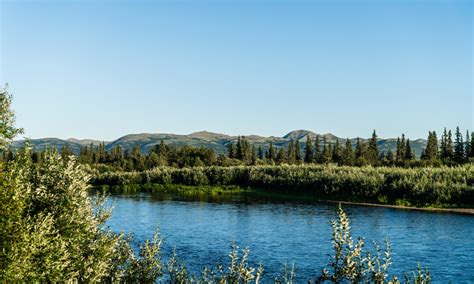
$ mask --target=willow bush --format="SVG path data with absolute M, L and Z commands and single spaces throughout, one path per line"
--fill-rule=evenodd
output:
M 141 172 L 119 172 L 95 173 L 91 184 L 98 186 L 121 188 L 132 185 L 158 184 L 209 185 L 234 185 L 261 188 L 276 192 L 313 194 L 322 198 L 348 200 L 395 203 L 401 200 L 417 206 L 474 206 L 474 165 L 468 165 L 456 167 L 425 168 L 363 167 L 312 165 L 273 165 L 267 166 L 199 167 L 182 169 L 165 167 Z

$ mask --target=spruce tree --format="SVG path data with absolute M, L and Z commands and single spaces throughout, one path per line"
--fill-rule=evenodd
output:
M 401 150 L 402 160 L 407 157 L 407 153 L 406 144 L 405 134 L 402 134 L 401 145 Z
M 258 158 L 257 157 L 257 153 L 256 149 L 254 145 L 252 145 L 251 150 L 251 164 L 254 165 L 255 165 Z
M 414 159 L 414 153 L 412 149 L 410 144 L 410 140 L 408 138 L 406 141 L 405 151 L 405 155 L 404 159 L 409 161 Z
M 343 164 L 346 165 L 353 165 L 354 163 L 354 154 L 351 142 L 349 138 L 347 138 L 345 146 L 343 153 Z
M 276 161 L 278 164 L 282 164 L 287 162 L 287 156 L 283 148 L 280 148 L 278 151 L 276 158 Z
M 251 147 L 249 142 L 248 141 L 245 137 L 246 136 L 242 136 L 241 139 L 241 160 L 248 164 L 252 162 L 252 155 L 253 155 L 252 151 L 252 147 Z
M 379 153 L 377 145 L 377 137 L 376 132 L 374 129 L 372 135 L 370 142 L 369 141 L 368 154 L 368 160 L 370 164 L 375 165 L 377 164 L 379 156 Z
M 69 143 L 65 143 L 62 148 L 61 151 L 61 155 L 64 159 L 74 154 L 71 149 Z
M 236 154 L 234 150 L 235 146 L 232 142 L 229 142 L 227 145 L 227 151 L 228 157 L 232 159 L 235 158 Z
M 259 146 L 258 149 L 258 158 L 261 160 L 265 159 L 264 158 L 264 154 L 261 146 Z
M 452 134 L 451 130 L 449 130 L 446 139 L 446 160 L 453 160 L 454 157 L 453 150 Z
M 392 151 L 390 150 L 388 150 L 386 154 L 385 160 L 389 163 L 392 163 L 394 160 L 394 156 Z
M 474 132 L 471 132 L 470 150 L 469 158 L 474 159 Z
M 356 141 L 355 157 L 357 161 L 363 157 L 363 148 L 360 138 L 358 137 Z
M 396 159 L 397 161 L 401 161 L 403 158 L 401 144 L 400 138 L 398 137 L 397 136 L 396 151 Z
M 294 164 L 296 160 L 295 157 L 295 148 L 293 140 L 291 140 L 288 147 L 287 156 L 287 160 L 288 164 Z
M 237 150 L 236 154 L 236 158 L 240 160 L 242 160 L 243 156 L 243 152 L 241 138 L 239 135 L 238 138 L 236 146 L 236 150 Z
M 336 142 L 333 148 L 332 153 L 332 160 L 333 162 L 339 164 L 337 165 L 341 165 L 343 161 L 342 157 L 343 153 L 342 154 L 343 150 L 340 144 L 338 139 L 336 139 Z
M 464 148 L 465 161 L 468 162 L 470 157 L 471 149 L 471 139 L 469 131 L 466 131 L 465 150 Z
M 438 145 L 437 136 L 435 131 L 431 132 L 431 130 L 428 135 L 427 145 L 422 155 L 422 159 L 427 160 L 435 160 L 439 158 L 439 152 Z
M 322 154 L 320 144 L 319 135 L 317 135 L 315 141 L 314 162 L 315 160 L 318 163 L 322 163 Z
M 270 142 L 268 151 L 267 158 L 268 160 L 273 161 L 275 160 L 275 150 L 273 146 L 273 144 L 274 143 Z
M 313 162 L 314 155 L 313 151 L 313 147 L 311 139 L 309 136 L 310 135 L 307 135 L 306 140 L 305 150 L 304 161 L 305 163 L 309 163 Z
M 445 126 L 441 139 L 440 153 L 440 157 L 442 160 L 446 160 L 448 156 L 447 153 L 447 131 Z
M 397 138 L 397 151 L 396 156 L 397 161 L 403 161 L 405 160 L 407 156 L 406 145 L 405 135 L 403 134 L 402 133 L 402 138 Z
M 455 134 L 454 153 L 454 160 L 458 163 L 463 163 L 464 161 L 464 145 L 462 135 L 459 127 L 457 127 L 456 130 Z
M 330 163 L 332 160 L 332 148 L 331 144 L 328 144 L 327 141 L 326 137 L 324 137 L 323 142 L 323 148 L 322 157 L 323 163 Z
M 300 164 L 302 160 L 301 151 L 301 147 L 299 141 L 300 140 L 296 140 L 295 145 L 295 150 L 294 148 L 295 155 L 295 159 L 296 163 Z

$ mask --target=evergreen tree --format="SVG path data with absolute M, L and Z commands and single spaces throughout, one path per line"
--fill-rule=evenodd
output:
M 469 158 L 474 159 L 474 132 L 471 132 L 470 150 Z
M 61 151 L 61 155 L 64 159 L 74 154 L 69 145 L 69 143 L 65 143 L 62 148 Z
M 402 159 L 401 146 L 401 142 L 399 137 L 397 137 L 396 150 L 396 160 L 399 161 Z
M 453 160 L 454 157 L 453 150 L 452 134 L 451 130 L 449 130 L 446 139 L 446 160 Z
M 253 155 L 251 146 L 247 139 L 243 136 L 242 135 L 241 142 L 241 160 L 245 162 L 246 164 L 250 164 L 252 161 L 252 155 Z
M 276 158 L 276 161 L 278 164 L 282 164 L 287 162 L 287 156 L 283 148 L 280 148 L 278 151 Z
M 170 158 L 171 152 L 171 148 L 167 145 L 165 144 L 164 140 L 161 140 L 159 144 L 154 146 L 156 147 L 154 149 L 155 152 L 158 156 L 160 162 L 158 163 L 162 166 L 169 165 L 169 160 L 171 160 L 171 156 Z M 233 153 L 235 154 L 235 149 Z
M 353 150 L 351 142 L 349 138 L 347 138 L 345 146 L 343 153 L 343 164 L 346 165 L 353 165 L 354 163 L 354 159 L 355 159 Z
M 300 140 L 296 140 L 295 145 L 295 159 L 296 163 L 300 164 L 302 161 L 301 151 L 301 147 L 299 141 Z
M 239 135 L 238 138 L 236 146 L 236 150 L 237 150 L 236 154 L 236 158 L 240 160 L 242 160 L 243 156 L 243 152 L 241 138 Z
M 124 157 L 123 154 L 123 149 L 118 145 L 116 145 L 112 150 L 111 157 L 112 155 L 112 161 L 117 162 L 117 163 L 121 162 Z
M 379 156 L 379 153 L 377 145 L 377 137 L 375 129 L 372 134 L 372 137 L 370 141 L 369 142 L 367 157 L 370 164 L 375 165 L 377 164 Z
M 363 151 L 364 153 L 362 143 L 359 137 L 358 137 L 356 141 L 355 157 L 357 161 L 363 157 Z
M 304 160 L 305 163 L 309 163 L 313 162 L 314 157 L 312 141 L 308 134 L 307 136 L 306 139 L 305 151 Z
M 404 158 L 409 161 L 414 159 L 415 156 L 410 144 L 410 140 L 408 138 L 406 141 L 404 152 L 405 152 L 405 156 Z
M 438 145 L 437 136 L 435 131 L 431 132 L 431 130 L 428 135 L 427 145 L 422 155 L 422 159 L 427 160 L 435 160 L 439 158 L 439 152 Z
M 229 142 L 227 145 L 227 153 L 229 158 L 231 158 L 231 159 L 236 157 L 235 146 L 232 142 Z
M 392 163 L 394 160 L 394 156 L 392 151 L 390 150 L 388 150 L 386 156 L 385 155 L 385 159 L 388 163 Z
M 336 142 L 332 150 L 332 160 L 333 162 L 338 164 L 339 165 L 343 163 L 342 154 L 343 156 L 343 150 L 340 144 L 338 139 L 336 139 Z
M 91 142 L 88 149 L 88 156 L 87 160 L 91 162 L 92 163 L 96 163 L 95 155 L 94 151 L 95 153 L 95 148 L 93 143 Z
M 315 144 L 314 161 L 316 161 L 318 163 L 322 163 L 323 159 L 322 158 L 322 154 L 320 144 L 319 135 L 317 135 L 315 140 Z
M 258 158 L 261 160 L 265 159 L 264 158 L 264 154 L 261 146 L 259 146 L 258 149 Z
M 442 160 L 446 160 L 448 158 L 447 143 L 447 131 L 445 126 L 442 136 L 441 141 L 440 153 L 440 157 Z
M 36 146 L 33 146 L 33 149 L 31 151 L 31 159 L 34 164 L 38 164 L 41 163 L 41 153 L 40 153 L 36 150 Z
M 295 157 L 295 148 L 293 140 L 291 140 L 288 147 L 287 156 L 287 162 L 290 164 L 294 164 L 296 160 Z
M 251 164 L 254 165 L 255 165 L 258 158 L 257 157 L 257 152 L 254 145 L 252 145 L 251 152 Z
M 396 160 L 399 161 L 404 161 L 408 155 L 407 153 L 405 136 L 406 135 L 402 134 L 402 138 L 397 138 L 397 145 Z
M 471 139 L 469 131 L 466 131 L 465 150 L 464 148 L 465 161 L 468 162 L 470 157 L 471 151 Z
M 273 161 L 275 160 L 275 150 L 273 146 L 273 144 L 274 143 L 270 142 L 269 147 L 267 154 L 267 159 Z
M 323 163 L 330 163 L 332 160 L 332 148 L 331 144 L 329 144 L 328 145 L 327 140 L 325 136 L 323 139 L 323 150 L 322 155 L 323 159 Z
M 464 154 L 464 145 L 462 135 L 459 127 L 457 127 L 456 130 L 455 134 L 454 153 L 454 160 L 458 163 L 463 163 L 465 155 Z
M 153 168 L 160 166 L 160 160 L 158 154 L 155 152 L 153 151 L 149 153 L 149 154 L 146 158 L 146 166 L 148 169 Z

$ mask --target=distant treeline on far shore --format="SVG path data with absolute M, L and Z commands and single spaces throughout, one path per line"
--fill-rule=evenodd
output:
M 235 143 L 228 143 L 226 154 L 217 154 L 214 150 L 204 147 L 180 146 L 166 144 L 162 141 L 153 147 L 149 153 L 143 153 L 138 144 L 130 151 L 117 146 L 107 151 L 104 143 L 82 147 L 78 157 L 79 161 L 101 171 L 141 171 L 164 166 L 182 168 L 187 167 L 210 166 L 262 165 L 285 164 L 331 164 L 351 166 L 395 166 L 406 167 L 456 165 L 474 162 L 474 132 L 463 135 L 458 126 L 453 134 L 445 129 L 439 141 L 435 131 L 429 132 L 427 145 L 418 160 L 408 138 L 404 135 L 398 137 L 395 151 L 381 151 L 377 145 L 377 136 L 375 130 L 368 142 L 358 138 L 354 147 L 349 139 L 329 143 L 325 137 L 312 139 L 306 135 L 306 141 L 295 140 L 290 142 L 288 147 L 277 147 L 271 143 L 264 149 L 252 145 L 244 136 L 240 136 Z M 33 149 L 32 158 L 34 162 L 40 163 L 45 153 Z M 14 159 L 14 151 L 4 151 L 1 158 L 5 161 Z M 61 151 L 63 156 L 73 155 L 73 151 L 65 144 Z

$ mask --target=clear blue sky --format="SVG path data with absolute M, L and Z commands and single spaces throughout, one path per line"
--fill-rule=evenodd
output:
M 473 129 L 473 1 L 452 0 L 440 1 L 377 0 L 369 1 L 228 0 L 202 1 L 0 1 L 1 17 L 1 84 L 9 83 L 19 126 L 25 127 L 28 137 L 92 138 L 110 140 L 129 133 L 162 132 L 185 134 L 202 130 L 233 134 L 253 134 L 281 136 L 291 130 L 306 129 L 321 133 L 330 132 L 343 137 L 368 136 L 375 127 L 381 137 L 394 137 L 404 132 L 411 138 L 426 137 L 428 130 L 441 131 L 444 126 Z

